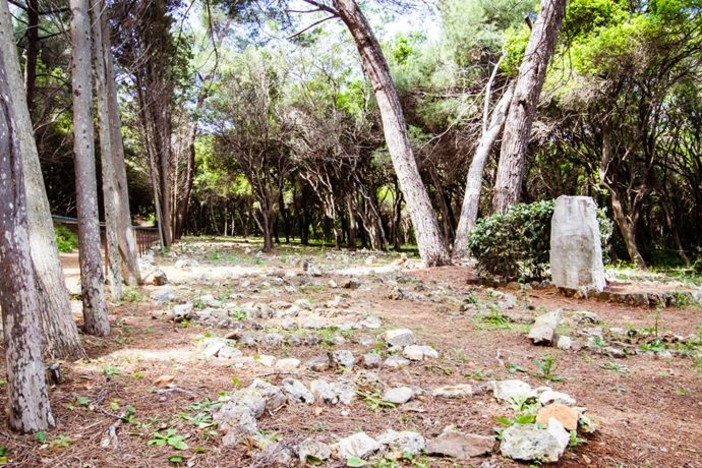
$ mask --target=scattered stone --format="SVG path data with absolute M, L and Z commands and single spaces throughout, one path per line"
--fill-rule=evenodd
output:
M 538 399 L 539 403 L 543 406 L 549 405 L 553 403 L 558 403 L 569 406 L 573 406 L 577 403 L 575 399 L 569 395 L 564 393 L 551 390 L 547 390 L 539 395 Z
M 173 307 L 172 312 L 173 318 L 175 322 L 179 323 L 185 320 L 191 320 L 193 317 L 192 310 L 193 312 L 193 305 L 190 301 L 188 303 L 176 305 Z
M 354 290 L 359 288 L 361 283 L 357 280 L 353 278 L 349 279 L 348 279 L 342 283 L 342 287 L 346 289 L 350 289 Z
M 211 358 L 218 357 L 227 358 L 238 357 L 242 355 L 242 352 L 235 347 L 235 342 L 224 338 L 214 337 L 208 337 L 203 340 L 202 344 L 203 350 L 201 351 L 201 355 L 206 358 Z
M 398 405 L 403 404 L 407 402 L 414 396 L 414 392 L 412 388 L 406 387 L 398 387 L 389 389 L 383 394 L 382 398 L 384 401 Z
M 493 384 L 493 392 L 496 399 L 508 402 L 512 402 L 513 400 L 530 394 L 531 390 L 531 386 L 523 381 L 517 380 L 504 380 L 502 381 L 495 381 Z
M 371 266 L 377 261 L 377 257 L 373 255 L 369 255 L 365 260 L 365 262 L 364 262 L 367 266 Z
M 168 284 L 168 280 L 166 274 L 160 269 L 156 269 L 152 274 L 152 284 L 156 285 L 157 286 L 162 286 Z
M 370 335 L 366 334 L 364 334 L 357 337 L 355 337 L 355 341 L 362 346 L 369 346 L 373 345 L 376 341 L 375 338 Z
M 274 367 L 278 369 L 287 370 L 291 370 L 295 369 L 299 367 L 301 363 L 301 361 L 295 358 L 284 358 L 286 359 L 281 359 L 276 362 Z
M 433 390 L 432 395 L 436 397 L 452 399 L 453 398 L 460 398 L 469 397 L 473 395 L 473 389 L 471 385 L 467 384 L 460 384 L 456 385 L 450 385 L 438 387 Z
M 368 369 L 372 369 L 379 368 L 381 364 L 382 360 L 381 356 L 377 354 L 373 353 L 367 353 L 362 356 L 362 364 L 364 368 Z
M 505 429 L 502 433 L 502 441 L 500 445 L 501 455 L 517 460 L 525 461 L 538 460 L 542 462 L 557 462 L 563 454 L 570 440 L 569 434 L 558 420 L 550 418 L 547 429 L 540 429 L 535 425 L 529 425 L 515 424 Z
M 349 380 L 343 379 L 339 381 L 332 384 L 332 387 L 340 402 L 346 405 L 350 405 L 357 397 L 357 393 L 358 389 L 354 382 Z
M 551 418 L 554 418 L 560 422 L 567 431 L 577 430 L 579 417 L 579 413 L 575 410 L 563 404 L 555 403 L 543 407 L 537 412 L 536 422 L 544 426 L 547 426 Z
M 256 391 L 266 402 L 266 409 L 271 410 L 276 410 L 286 403 L 286 398 L 280 388 L 263 380 L 256 378 L 248 388 Z
M 288 397 L 288 398 L 294 402 L 299 403 L 313 404 L 315 400 L 314 396 L 303 383 L 298 380 L 290 378 L 285 378 L 282 383 L 282 390 Z
M 329 287 L 332 288 L 337 288 L 338 286 L 338 284 L 332 279 L 331 278 L 328 282 Z
M 602 320 L 599 315 L 593 312 L 589 311 L 577 311 L 573 313 L 573 322 L 577 325 L 581 325 L 585 323 L 589 323 L 595 325 L 602 323 Z
M 352 352 L 348 350 L 339 350 L 331 353 L 331 359 L 336 365 L 350 369 L 356 364 L 356 360 Z
M 369 315 L 362 321 L 360 323 L 361 326 L 370 329 L 377 329 L 381 327 L 382 323 L 379 317 L 373 315 Z
M 175 262 L 175 267 L 181 269 L 197 266 L 199 265 L 199 261 L 198 263 L 195 259 L 193 259 L 186 257 L 182 257 Z
M 314 396 L 319 399 L 328 404 L 335 405 L 339 402 L 339 398 L 330 384 L 326 380 L 321 379 L 310 381 L 310 389 Z
M 325 461 L 331 457 L 331 447 L 325 443 L 312 439 L 306 439 L 298 445 L 297 450 L 298 456 L 301 463 L 305 464 L 309 461 L 315 463 L 319 461 Z
M 395 329 L 386 331 L 383 337 L 384 341 L 390 346 L 395 347 L 403 347 L 408 346 L 414 344 L 416 339 L 414 334 L 411 330 L 405 329 Z
M 527 337 L 532 340 L 534 344 L 541 344 L 550 345 L 554 340 L 556 336 L 556 331 L 562 319 L 562 311 L 559 309 L 552 312 L 538 316 Z
M 495 437 L 484 436 L 473 434 L 469 434 L 458 431 L 452 426 L 447 426 L 442 433 L 434 439 L 428 441 L 426 449 L 427 454 L 445 456 L 455 458 L 461 460 L 466 460 L 470 458 L 491 454 L 495 446 Z
M 383 449 L 387 449 L 391 452 L 390 457 L 396 459 L 400 458 L 413 457 L 420 454 L 425 450 L 426 444 L 425 438 L 416 432 L 406 431 L 399 432 L 392 430 L 388 430 L 378 436 L 377 440 Z
M 410 345 L 404 348 L 403 352 L 403 356 L 410 360 L 416 361 L 420 361 L 426 358 L 433 358 L 435 359 L 439 357 L 438 352 L 430 346 Z
M 331 368 L 331 362 L 328 355 L 322 355 L 320 356 L 316 356 L 312 358 L 305 362 L 304 367 L 316 372 L 323 372 Z
M 570 337 L 566 336 L 559 336 L 556 344 L 557 348 L 564 350 L 570 350 L 572 347 L 572 340 Z
M 266 438 L 266 444 L 261 452 L 254 457 L 258 466 L 291 466 L 293 461 L 293 455 L 292 451 L 285 443 L 272 441 L 270 436 Z
M 335 447 L 338 457 L 343 460 L 353 457 L 363 458 L 374 453 L 380 449 L 380 444 L 374 439 L 370 437 L 364 432 L 359 432 L 348 437 L 339 440 Z
M 390 356 L 385 360 L 384 365 L 388 367 L 394 368 L 398 368 L 405 367 L 410 364 L 410 361 L 400 356 Z
M 161 286 L 157 288 L 151 292 L 150 297 L 153 301 L 161 303 L 175 301 L 176 297 L 174 289 L 171 286 L 167 285 L 165 286 Z
M 264 336 L 262 341 L 264 345 L 271 346 L 278 346 L 282 344 L 284 340 L 284 338 L 281 334 L 277 333 L 269 333 L 265 335 Z
M 254 357 L 255 361 L 262 365 L 266 367 L 273 367 L 277 360 L 275 356 L 269 355 L 264 355 L 266 354 L 262 355 L 257 355 Z

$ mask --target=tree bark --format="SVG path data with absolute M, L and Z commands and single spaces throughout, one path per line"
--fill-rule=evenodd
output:
M 107 336 L 110 332 L 110 327 L 104 293 L 104 279 L 101 266 L 100 233 L 98 221 L 97 188 L 94 146 L 94 131 L 92 117 L 91 48 L 91 27 L 88 0 L 70 0 L 71 13 L 72 63 L 73 115 L 76 188 L 76 205 L 78 217 L 79 251 L 83 309 L 86 333 L 98 336 Z
M 502 213 L 520 200 L 527 150 L 533 121 L 550 59 L 553 54 L 557 37 L 564 17 L 567 0 L 541 0 L 541 10 L 528 43 L 523 61 L 520 67 L 514 93 L 505 124 L 492 204 L 493 213 Z
M 11 102 L 13 103 L 22 160 L 25 186 L 27 195 L 29 240 L 41 316 L 41 323 L 44 337 L 45 353 L 54 358 L 77 359 L 85 355 L 76 324 L 73 319 L 67 290 L 58 252 L 50 210 L 28 109 L 22 103 L 27 102 L 14 40 L 11 18 L 7 2 L 0 2 L 0 46 L 5 54 L 5 72 L 8 79 Z
M 469 234 L 475 225 L 477 218 L 481 192 L 484 168 L 493 145 L 499 136 L 504 124 L 509 107 L 514 91 L 514 86 L 510 83 L 494 109 L 488 126 L 484 129 L 469 168 L 461 213 L 452 252 L 454 262 L 466 257 Z
M 27 0 L 27 25 L 26 36 L 27 44 L 25 66 L 25 83 L 27 107 L 31 116 L 34 113 L 37 71 L 37 65 L 40 46 L 39 37 L 39 4 L 38 0 Z
M 122 272 L 128 285 L 134 286 L 142 283 L 139 267 L 136 240 L 132 226 L 128 190 L 124 151 L 115 78 L 114 65 L 110 44 L 110 37 L 106 17 L 102 14 L 102 50 L 105 60 L 110 132 L 115 186 L 118 193 L 116 199 L 117 229 L 120 257 L 122 261 Z
M 413 224 L 420 256 L 427 266 L 437 266 L 450 263 L 450 258 L 439 229 L 437 219 L 419 172 L 411 147 L 404 117 L 396 90 L 390 74 L 389 69 L 378 42 L 365 18 L 354 0 L 332 0 L 338 15 L 348 28 L 359 52 L 365 73 L 373 87 L 380 112 L 386 142 Z
M 29 242 L 27 194 L 24 181 L 20 138 L 17 129 L 18 122 L 13 109 L 11 86 L 6 69 L 20 64 L 7 64 L 5 50 L 15 47 L 12 43 L 6 49 L 7 43 L 3 43 L 0 53 L 0 173 L 0 231 L 0 273 L 3 279 L 0 285 L 0 299 L 6 347 L 6 370 L 10 411 L 9 424 L 12 429 L 24 433 L 44 430 L 55 425 L 49 402 L 42 355 L 42 340 L 37 287 L 33 268 Z
M 93 0 L 90 7 L 93 38 L 92 45 L 94 65 L 94 80 L 97 103 L 101 165 L 106 245 L 108 269 L 108 281 L 110 285 L 111 297 L 113 301 L 118 302 L 122 300 L 122 275 L 118 241 L 117 205 L 118 194 L 115 185 L 115 175 L 113 165 L 112 135 L 110 128 L 110 119 L 106 72 L 102 33 L 102 17 L 105 3 L 100 0 Z

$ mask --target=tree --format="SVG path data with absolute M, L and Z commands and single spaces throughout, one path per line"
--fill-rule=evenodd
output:
M 0 174 L 0 231 L 4 233 L 0 238 L 0 273 L 3 279 L 0 289 L 0 299 L 6 347 L 7 377 L 10 410 L 9 423 L 12 429 L 23 433 L 44 430 L 54 425 L 47 390 L 42 353 L 42 341 L 37 287 L 30 252 L 27 193 L 23 174 L 22 147 L 17 126 L 19 122 L 15 114 L 14 105 L 26 104 L 25 100 L 13 103 L 10 80 L 6 69 L 19 66 L 17 62 L 9 63 L 5 51 L 14 49 L 13 44 L 4 42 L 0 50 Z
M 553 53 L 561 24 L 565 15 L 566 0 L 541 0 L 541 11 L 532 31 L 519 72 L 505 125 L 492 203 L 493 212 L 502 213 L 518 202 L 521 194 L 527 148 L 531 135 L 531 130 L 549 62 Z
M 92 39 L 88 0 L 71 0 L 70 5 L 72 14 L 71 29 L 73 63 L 71 77 L 73 93 L 73 111 L 76 195 L 80 249 L 79 254 L 83 311 L 86 333 L 106 337 L 110 332 L 107 308 L 104 295 L 104 279 L 101 266 L 100 241 L 100 230 L 98 220 L 97 187 L 94 146 L 94 133 L 92 117 L 92 91 L 91 68 Z
M 12 29 L 11 16 L 6 2 L 0 2 L 0 42 L 5 53 L 5 72 L 8 80 L 11 99 L 14 104 L 14 114 L 17 121 L 16 129 L 21 147 L 23 170 L 23 178 L 27 195 L 29 239 L 38 297 L 46 354 L 53 357 L 70 359 L 79 358 L 85 354 L 72 314 L 67 290 L 56 244 L 49 206 L 29 113 L 27 107 L 19 104 L 26 101 Z

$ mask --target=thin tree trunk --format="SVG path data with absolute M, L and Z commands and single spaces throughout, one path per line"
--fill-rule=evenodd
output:
M 45 348 L 45 353 L 52 357 L 68 359 L 77 359 L 85 355 L 76 324 L 73 319 L 67 290 L 56 243 L 51 215 L 30 118 L 27 107 L 19 104 L 27 102 L 17 56 L 10 13 L 7 2 L 0 2 L 0 44 L 5 53 L 5 70 L 10 86 L 10 97 L 13 104 L 22 159 L 25 185 L 27 195 L 29 235 L 30 247 L 38 294 Z
M 92 105 L 91 64 L 91 29 L 88 0 L 70 0 L 72 16 L 71 26 L 72 48 L 72 69 L 73 111 L 75 167 L 76 185 L 76 200 L 80 248 L 79 253 L 84 320 L 86 333 L 98 336 L 107 336 L 110 332 L 110 327 L 104 293 L 104 278 L 101 267 L 100 248 L 100 233 L 98 221 L 97 188 L 94 147 L 94 133 L 91 109 Z
M 106 15 L 102 15 L 102 36 L 103 44 L 102 51 L 105 57 L 106 77 L 111 142 L 115 187 L 117 191 L 116 203 L 117 225 L 117 234 L 124 278 L 129 286 L 134 286 L 142 282 L 139 267 L 136 240 L 132 225 L 130 209 L 124 151 L 115 78 L 114 65 L 110 44 L 110 38 Z
M 26 37 L 27 43 L 25 65 L 25 83 L 27 107 L 31 116 L 34 113 L 35 105 L 36 81 L 37 77 L 37 65 L 40 47 L 39 36 L 39 4 L 38 0 L 27 0 L 27 24 Z
M 0 300 L 6 347 L 6 367 L 9 407 L 9 424 L 11 429 L 24 433 L 46 430 L 55 424 L 49 402 L 42 355 L 42 339 L 37 289 L 30 251 L 27 198 L 23 173 L 20 137 L 17 129 L 18 121 L 13 110 L 11 87 L 6 69 L 17 65 L 7 63 L 4 50 L 15 47 L 13 43 L 2 43 L 0 50 L 0 174 L 0 226 L 0 273 L 3 279 L 0 285 Z
M 333 0 L 339 16 L 349 29 L 359 52 L 365 73 L 373 87 L 381 116 L 386 143 L 410 213 L 421 258 L 427 266 L 437 266 L 450 263 L 450 258 L 439 229 L 437 219 L 427 192 L 423 184 L 410 144 L 407 127 L 396 90 L 391 78 L 388 66 L 380 47 L 367 21 L 354 0 Z
M 523 61 L 520 67 L 513 97 L 506 120 L 492 202 L 493 213 L 502 213 L 518 202 L 521 195 L 527 149 L 530 138 L 532 125 L 550 59 L 553 54 L 557 37 L 564 17 L 567 0 L 541 0 L 541 10 L 528 43 Z
M 458 261 L 466 256 L 469 235 L 475 225 L 477 218 L 481 192 L 484 168 L 494 143 L 499 136 L 504 124 L 515 87 L 510 83 L 494 109 L 488 126 L 484 129 L 469 168 L 461 213 L 453 247 L 452 256 L 454 261 Z
M 118 240 L 117 205 L 118 194 L 115 185 L 111 139 L 109 105 L 102 33 L 102 13 L 105 4 L 100 0 L 93 0 L 91 3 L 93 40 L 92 45 L 93 50 L 95 91 L 97 98 L 97 108 L 98 116 L 104 212 L 106 233 L 106 248 L 108 264 L 108 281 L 110 285 L 112 301 L 119 302 L 122 298 L 122 274 Z

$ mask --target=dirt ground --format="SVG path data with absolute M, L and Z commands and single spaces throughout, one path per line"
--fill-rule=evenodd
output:
M 317 345 L 262 344 L 239 348 L 247 356 L 295 357 L 301 361 L 338 349 L 351 350 L 357 358 L 373 349 L 386 356 L 377 339 L 387 328 L 410 328 L 420 343 L 435 347 L 440 356 L 397 369 L 383 367 L 376 371 L 385 386 L 419 386 L 427 392 L 408 405 L 376 409 L 370 400 L 359 397 L 351 405 L 291 404 L 258 420 L 260 431 L 291 447 L 308 436 L 330 443 L 361 430 L 372 436 L 389 429 L 415 431 L 430 439 L 450 425 L 469 433 L 494 436 L 498 416 L 511 417 L 514 411 L 488 394 L 461 399 L 433 399 L 431 388 L 468 382 L 478 386 L 490 380 L 520 379 L 535 387 L 546 385 L 572 396 L 598 424 L 599 430 L 565 453 L 557 467 L 702 467 L 702 362 L 697 345 L 702 328 L 702 310 L 697 306 L 651 309 L 562 296 L 553 288 L 493 289 L 467 284 L 473 272 L 465 266 L 415 270 L 416 261 L 393 254 L 348 253 L 322 249 L 282 248 L 263 256 L 248 244 L 191 242 L 178 246 L 172 256 L 156 256 L 155 262 L 167 275 L 179 303 L 192 301 L 197 309 L 205 293 L 230 303 L 308 300 L 315 305 L 332 301 L 343 314 L 378 316 L 382 328 L 346 331 L 339 340 L 337 328 L 306 330 L 324 338 Z M 112 333 L 108 338 L 84 337 L 88 358 L 60 364 L 67 382 L 51 387 L 50 397 L 57 427 L 42 436 L 18 436 L 0 428 L 0 445 L 7 447 L 7 466 L 96 467 L 155 467 L 180 465 L 203 467 L 276 465 L 251 444 L 225 447 L 217 427 L 197 420 L 207 403 L 260 377 L 276 385 L 291 375 L 306 382 L 321 375 L 330 380 L 358 375 L 359 365 L 351 371 L 329 370 L 320 373 L 301 368 L 286 373 L 257 364 L 233 364 L 228 359 L 202 357 L 201 345 L 203 338 L 232 335 L 232 331 L 291 332 L 253 319 L 241 320 L 236 329 L 205 325 L 196 319 L 175 323 L 171 304 L 156 304 L 149 296 L 160 288 L 151 285 L 128 290 L 123 303 L 110 305 Z M 591 311 L 603 319 L 600 324 L 576 324 L 567 320 L 560 331 L 574 338 L 573 350 L 534 346 L 526 336 L 529 327 L 520 320 L 560 308 L 566 312 Z M 507 467 L 520 465 L 496 453 L 488 457 L 463 460 L 422 456 L 406 461 L 370 460 L 367 466 L 462 466 Z M 627 352 L 626 357 L 613 357 L 588 346 L 584 328 L 601 327 L 608 342 L 615 342 L 607 330 L 625 329 L 625 337 L 617 344 Z M 182 450 L 153 442 L 155 433 L 170 430 L 182 436 L 187 448 Z M 78 282 L 77 257 L 71 254 L 63 259 L 69 285 Z M 540 372 L 537 364 L 548 356 L 554 364 L 549 375 Z M 516 305 L 502 307 L 503 293 L 516 297 Z M 195 259 L 198 263 L 176 268 L 177 259 Z M 362 345 L 359 337 L 370 334 L 377 343 Z M 341 286 L 352 277 L 358 282 L 356 289 Z M 345 466 L 345 462 L 331 460 L 323 466 Z M 150 274 L 157 266 L 147 265 L 143 273 Z M 115 439 L 104 438 L 112 426 Z

